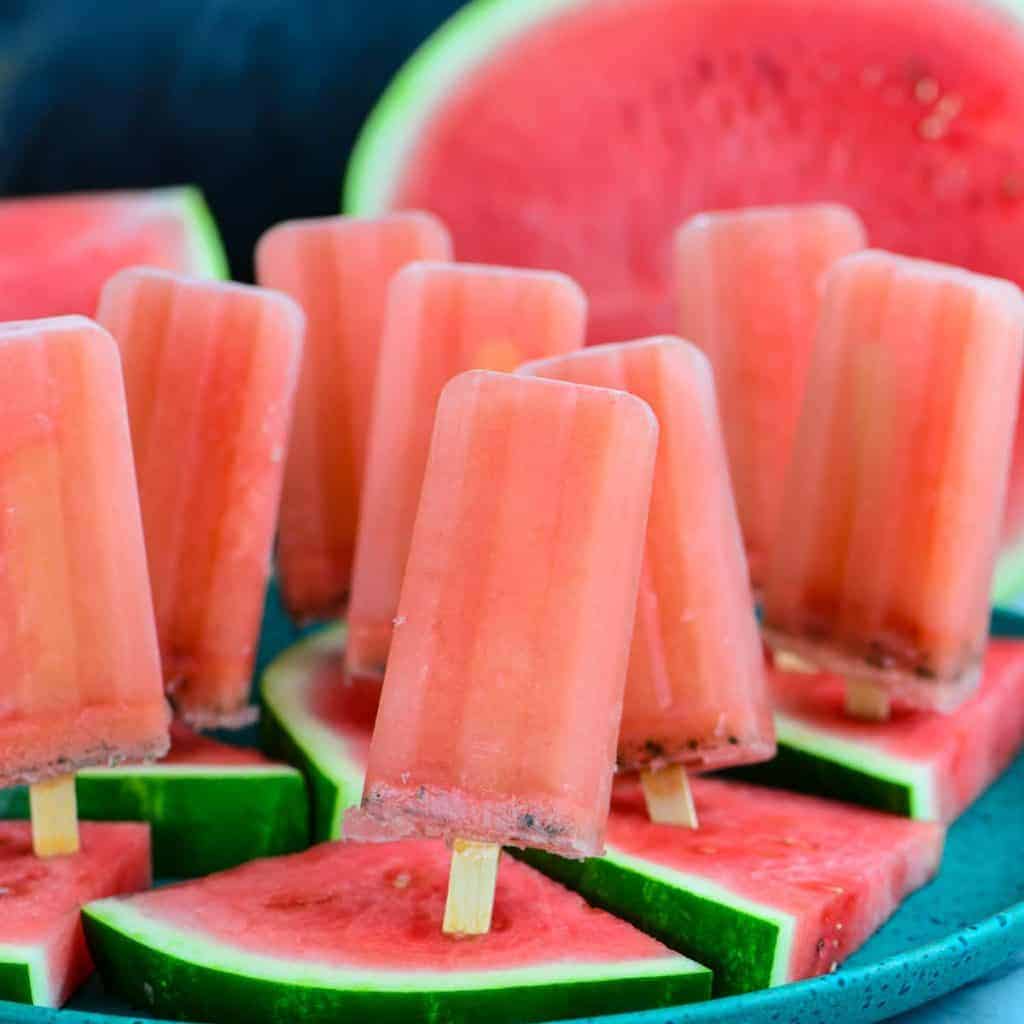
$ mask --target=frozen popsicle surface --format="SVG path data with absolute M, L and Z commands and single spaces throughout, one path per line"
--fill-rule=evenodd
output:
M 774 729 L 765 680 L 761 644 L 718 417 L 712 373 L 708 359 L 692 345 L 676 338 L 665 337 L 589 348 L 574 354 L 533 362 L 521 368 L 523 373 L 630 392 L 646 401 L 657 415 L 661 429 L 618 751 L 619 768 L 637 770 L 683 763 L 700 771 L 765 760 L 774 755 Z
M 422 484 L 438 398 L 447 381 L 468 369 L 513 370 L 526 360 L 578 349 L 584 341 L 586 306 L 582 291 L 567 277 L 554 273 L 450 264 L 417 263 L 401 271 L 393 281 L 388 300 L 362 500 L 349 617 L 348 670 L 354 675 L 383 676 Z
M 302 340 L 303 316 L 295 302 L 282 294 L 246 286 L 197 280 L 149 269 L 131 269 L 115 275 L 103 290 L 98 317 L 117 339 L 122 354 L 135 459 L 165 683 L 180 716 L 196 725 L 235 725 L 247 720 L 250 678 L 258 639 Z
M 121 371 L 116 345 L 106 331 L 82 316 L 0 324 L 0 631 L 0 786 L 36 782 L 64 775 L 81 767 L 163 755 L 168 745 L 169 710 L 164 699 Z
M 785 207 L 767 207 L 701 214 L 684 224 L 676 238 L 676 268 L 680 333 L 707 353 L 714 368 L 726 444 L 752 581 L 760 589 L 779 522 L 784 487 L 812 355 L 824 273 L 838 259 L 866 246 L 864 225 L 851 210 L 835 204 L 810 204 Z
M 620 392 L 498 373 L 470 372 L 453 379 L 442 395 L 367 771 L 361 811 L 348 813 L 346 837 L 379 840 L 418 835 L 537 847 L 575 858 L 598 853 L 603 843 L 657 442 L 657 422 L 646 403 Z
M 783 505 L 782 522 L 765 590 L 764 627 L 771 645 L 845 677 L 885 687 L 891 697 L 919 707 L 948 710 L 962 702 L 976 686 L 987 638 L 988 602 L 1011 456 L 1024 344 L 1024 300 L 1015 285 L 953 268 L 878 252 L 867 252 L 842 259 L 828 275 L 821 324 Z
M 411 261 L 451 259 L 451 239 L 441 222 L 426 213 L 398 213 L 375 219 L 332 217 L 289 222 L 276 226 L 263 237 L 256 252 L 259 283 L 286 292 L 298 301 L 307 315 L 307 330 L 281 501 L 277 562 L 283 598 L 292 616 L 299 621 L 322 619 L 342 612 L 348 597 L 373 395 L 388 286 L 394 274 Z

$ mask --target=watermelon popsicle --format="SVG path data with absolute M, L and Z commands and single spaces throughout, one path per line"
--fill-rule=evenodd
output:
M 147 551 L 165 683 L 179 716 L 195 726 L 239 726 L 253 718 L 247 705 L 269 567 L 292 404 L 299 365 L 304 316 L 295 302 L 283 294 L 247 286 L 193 279 L 157 270 L 136 267 L 113 276 L 102 291 L 98 318 L 113 334 L 121 349 Z
M 446 931 L 487 932 L 499 844 L 537 847 L 578 859 L 602 850 L 658 434 L 657 422 L 648 405 L 626 393 L 478 370 L 458 376 L 443 389 L 387 672 L 369 754 L 362 805 L 345 816 L 348 839 L 388 840 L 414 836 L 443 837 L 455 843 Z M 479 898 L 464 906 L 466 874 Z
M 396 272 L 413 260 L 450 260 L 452 243 L 442 223 L 425 213 L 401 213 L 377 218 L 329 217 L 281 223 L 266 233 L 257 247 L 256 262 L 260 284 L 287 292 L 301 304 L 307 314 L 307 330 L 281 501 L 277 562 L 283 599 L 292 617 L 299 622 L 328 618 L 342 612 L 347 602 L 374 387 L 388 284 Z
M 783 519 L 765 588 L 763 630 L 771 647 L 847 679 L 847 710 L 862 717 L 886 717 L 891 698 L 925 709 L 951 711 L 975 690 L 987 641 L 988 606 L 1011 456 L 1024 347 L 1024 300 L 1015 285 L 954 268 L 879 252 L 867 252 L 841 259 L 828 274 L 818 340 L 783 503 Z
M 103 329 L 81 316 L 0 324 L 0 380 L 5 381 L 0 422 L 0 786 L 29 783 L 35 848 L 39 855 L 71 853 L 78 849 L 73 771 L 85 767 L 160 756 L 167 751 L 169 713 L 163 693 L 121 371 L 116 345 Z
M 708 355 L 714 369 L 729 462 L 753 585 L 760 590 L 779 523 L 783 490 L 813 348 L 824 272 L 838 259 L 866 246 L 866 232 L 858 217 L 848 208 L 832 204 L 810 204 L 785 207 L 764 207 L 701 214 L 685 223 L 676 236 L 675 252 L 680 334 L 698 345 Z
M 711 366 L 703 353 L 681 339 L 664 337 L 593 348 L 524 365 L 520 373 L 627 391 L 647 401 L 657 415 L 661 429 L 618 749 L 619 770 L 641 772 L 650 815 L 653 821 L 697 827 L 685 770 L 710 770 L 767 760 L 775 754 L 774 728 L 763 669 L 763 655 L 718 417 Z
M 393 279 L 389 295 L 374 403 L 353 576 L 346 661 L 350 676 L 383 677 L 419 498 L 438 398 L 448 379 L 470 369 L 513 370 L 526 360 L 581 348 L 584 340 L 586 304 L 582 291 L 570 278 L 554 273 L 452 264 L 413 263 Z

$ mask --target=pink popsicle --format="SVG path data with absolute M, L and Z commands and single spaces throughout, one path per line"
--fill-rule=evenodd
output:
M 443 389 L 384 687 L 369 756 L 362 807 L 345 819 L 348 838 L 393 839 L 416 835 L 543 848 L 575 859 L 598 853 L 603 845 L 657 441 L 658 425 L 648 405 L 625 393 L 479 370 L 461 375 Z
M 62 777 L 79 768 L 162 755 L 167 750 L 169 713 L 163 692 L 120 364 L 115 343 L 103 329 L 81 316 L 0 324 L 0 377 L 5 383 L 0 409 L 0 786 Z
M 1024 348 L 1024 300 L 1014 284 L 952 268 L 876 251 L 843 258 L 828 275 L 820 330 L 784 500 L 782 523 L 765 590 L 764 627 L 771 646 L 888 696 L 924 708 L 951 710 L 975 688 L 987 640 L 988 604 L 1011 455 Z
M 783 491 L 812 354 L 824 273 L 838 259 L 866 246 L 864 225 L 851 210 L 831 203 L 749 209 L 700 214 L 682 226 L 675 241 L 680 333 L 697 344 L 708 355 L 714 369 L 731 472 L 753 583 L 760 590 L 779 523 Z
M 277 563 L 284 602 L 296 621 L 323 619 L 343 611 L 348 596 L 374 388 L 388 286 L 395 273 L 411 261 L 451 259 L 451 240 L 439 220 L 425 213 L 399 213 L 375 219 L 330 217 L 282 223 L 263 235 L 255 259 L 260 283 L 292 295 L 306 311 L 307 331 L 283 488 L 277 550 Z
M 349 618 L 347 665 L 351 675 L 383 676 L 418 503 L 438 398 L 448 379 L 469 369 L 513 370 L 525 360 L 578 349 L 584 341 L 586 305 L 580 288 L 562 274 L 472 266 L 417 263 L 399 272 L 391 287 L 384 332 L 361 509 Z
M 103 289 L 98 317 L 117 339 L 122 352 L 132 436 L 165 682 L 179 715 L 194 725 L 238 725 L 251 718 L 247 703 L 267 579 L 302 338 L 303 314 L 290 297 L 246 286 L 190 279 L 158 270 L 132 269 L 116 274 Z
M 661 429 L 618 752 L 619 767 L 626 770 L 655 770 L 679 763 L 700 771 L 765 760 L 774 755 L 774 729 L 764 675 L 762 650 L 716 406 L 714 383 L 708 359 L 693 346 L 679 339 L 666 337 L 598 347 L 531 363 L 521 368 L 521 373 L 627 391 L 645 400 L 657 415 Z

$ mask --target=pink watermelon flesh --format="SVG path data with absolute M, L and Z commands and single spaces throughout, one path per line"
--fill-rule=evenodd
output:
M 789 965 L 789 981 L 825 974 L 861 946 L 893 913 L 906 895 L 925 884 L 939 869 L 945 832 L 939 824 L 912 821 L 835 802 L 732 782 L 694 778 L 693 791 L 701 829 L 694 832 L 650 823 L 639 784 L 625 780 L 616 787 L 608 833 L 609 848 L 720 885 L 730 892 L 794 916 L 796 925 Z
M 443 844 L 429 841 L 409 841 L 378 846 L 331 842 L 289 857 L 258 861 L 203 880 L 144 893 L 131 901 L 144 915 L 250 952 L 297 959 L 314 957 L 318 963 L 364 969 L 463 971 L 499 969 L 551 964 L 553 949 L 559 960 L 587 963 L 658 958 L 670 955 L 664 946 L 608 914 L 591 908 L 579 897 L 518 862 L 504 857 L 500 866 L 491 934 L 476 940 L 456 940 L 441 933 L 451 856 Z
M 351 757 L 364 766 L 368 759 L 369 747 L 381 693 L 381 681 L 367 678 L 349 678 L 345 672 L 341 657 L 323 660 L 318 666 L 311 687 L 311 711 L 315 718 L 332 730 L 344 741 Z
M 86 946 L 80 919 L 79 907 L 94 899 L 143 890 L 151 884 L 149 826 L 137 823 L 84 823 L 80 824 L 81 850 L 76 856 L 39 859 L 32 852 L 30 825 L 26 822 L 0 821 L 0 885 L 3 897 L 3 915 L 0 924 L 0 944 L 24 947 L 40 952 L 46 960 L 47 991 L 37 993 L 33 985 L 33 1001 L 59 1007 L 92 972 L 92 963 Z
M 697 211 L 779 203 L 836 201 L 859 212 L 874 246 L 962 265 L 1024 284 L 1024 76 L 1024 34 L 1003 10 L 976 0 L 859 0 L 623 0 L 582 4 L 541 21 L 493 53 L 427 118 L 388 205 L 431 210 L 448 222 L 462 260 L 554 268 L 576 276 L 591 298 L 593 343 L 659 334 L 674 327 L 670 241 L 677 226 Z M 1015 539 L 1024 529 L 1024 423 L 1022 419 L 1006 532 Z
M 195 732 L 185 725 L 176 721 L 171 726 L 171 747 L 167 755 L 158 762 L 163 765 L 188 765 L 233 766 L 262 765 L 274 763 L 258 750 L 250 747 L 242 747 L 224 743 Z
M 195 213 L 198 196 L 187 189 L 165 189 L 148 192 L 115 192 L 0 200 L 0 322 L 76 313 L 94 317 L 101 288 L 110 275 L 126 267 L 140 264 L 199 274 Z
M 811 678 L 769 670 L 769 677 L 777 708 L 793 719 L 837 739 L 852 742 L 863 748 L 866 767 L 870 767 L 872 752 L 929 765 L 935 780 L 938 816 L 951 822 L 1008 766 L 1024 742 L 1024 644 L 1011 641 L 993 641 L 986 655 L 981 685 L 972 698 L 951 716 L 896 708 L 890 722 L 876 723 L 854 720 L 844 713 L 845 686 L 838 678 L 826 676 Z

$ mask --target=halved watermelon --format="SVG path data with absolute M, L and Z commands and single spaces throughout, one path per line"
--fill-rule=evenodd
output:
M 305 774 L 311 791 L 313 836 L 318 841 L 341 838 L 344 810 L 360 804 L 364 772 L 381 686 L 378 680 L 347 680 L 344 668 L 345 626 L 334 626 L 320 630 L 282 653 L 266 670 L 261 682 L 263 746 L 271 754 L 295 765 Z
M 126 899 L 106 899 L 86 907 L 84 918 L 90 947 L 106 985 L 138 1007 L 177 1018 L 258 1022 L 413 1021 L 533 1021 L 654 1008 L 708 998 L 711 973 L 611 916 L 588 907 L 582 899 L 507 857 L 499 872 L 492 932 L 468 941 L 441 933 L 450 854 L 441 842 L 415 841 L 372 847 L 351 843 L 329 843 L 290 857 L 256 862 L 223 874 Z
M 80 826 L 81 851 L 73 856 L 39 859 L 33 853 L 30 827 L 27 822 L 1 822 L 0 827 L 0 894 L 4 908 L 0 925 L 0 999 L 51 1007 L 61 1006 L 93 970 L 81 926 L 80 907 L 91 900 L 145 889 L 151 881 L 148 826 L 129 823 L 103 824 L 85 823 Z
M 776 722 L 779 752 L 774 762 L 737 770 L 738 777 L 845 800 L 924 820 L 952 821 L 968 807 L 1011 762 L 1024 743 L 1024 643 L 997 640 L 991 644 L 985 660 L 982 682 L 976 694 L 951 716 L 897 709 L 891 722 L 879 723 L 853 720 L 844 713 L 845 685 L 829 676 L 815 680 L 771 670 L 769 676 L 777 705 Z
M 670 271 L 672 232 L 698 210 L 825 200 L 847 204 L 862 216 L 874 246 L 940 260 L 1024 282 L 1019 253 L 1024 245 L 1024 33 L 1006 10 L 1022 8 L 1019 1 L 883 0 L 475 0 L 450 19 L 406 64 L 368 121 L 353 156 L 345 188 L 345 205 L 352 213 L 373 214 L 396 208 L 428 209 L 447 221 L 462 260 L 562 269 L 581 282 L 591 299 L 591 341 L 600 342 L 665 333 L 676 328 Z M 1024 589 L 1024 424 L 1023 417 L 996 593 L 1001 600 Z
M 0 200 L 0 322 L 76 313 L 94 317 L 101 287 L 111 275 L 127 266 L 143 264 L 203 277 L 227 277 L 227 267 L 217 229 L 199 189 L 185 186 L 147 191 L 86 193 Z
M 627 781 L 616 787 L 605 856 L 578 863 L 529 850 L 526 859 L 583 895 L 713 969 L 716 995 L 742 993 L 822 974 L 835 969 L 890 917 L 904 897 L 930 880 L 939 868 L 945 833 L 940 824 L 917 822 L 815 798 L 732 782 L 697 778 L 692 784 L 700 828 L 694 831 L 650 823 L 640 784 Z
M 78 810 L 83 819 L 105 821 L 143 821 L 151 824 L 154 871 L 163 878 L 189 878 L 232 867 L 254 858 L 294 852 L 305 848 L 309 841 L 309 809 L 304 778 L 294 767 L 270 761 L 256 750 L 228 745 L 202 736 L 177 723 L 172 726 L 172 746 L 168 755 L 157 763 L 86 769 L 76 775 Z M 29 810 L 26 788 L 0 791 L 0 818 L 26 818 Z

